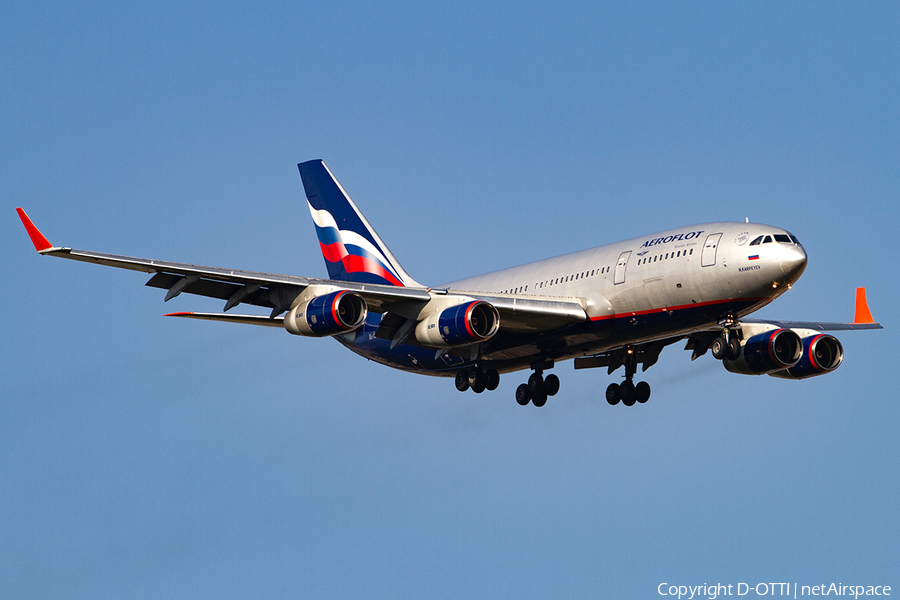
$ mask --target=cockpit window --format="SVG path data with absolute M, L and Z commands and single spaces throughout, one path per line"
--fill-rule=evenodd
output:
M 792 234 L 789 234 L 790 239 L 795 243 L 795 244 L 800 245 L 800 243 L 797 237 Z
M 791 243 L 791 241 L 788 235 L 782 234 L 775 234 L 774 237 L 776 242 L 785 243 Z
M 771 236 L 767 235 L 766 235 L 762 243 L 771 243 L 772 241 L 772 240 Z
M 763 236 L 759 236 L 752 241 L 751 241 L 749 245 L 752 246 L 758 245 L 762 242 L 763 238 Z

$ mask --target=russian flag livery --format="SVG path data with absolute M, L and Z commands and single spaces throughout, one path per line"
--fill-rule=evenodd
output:
M 298 165 L 322 253 L 331 279 L 337 280 L 390 285 L 404 287 L 408 285 L 420 285 L 409 277 L 334 177 L 322 160 L 312 160 Z

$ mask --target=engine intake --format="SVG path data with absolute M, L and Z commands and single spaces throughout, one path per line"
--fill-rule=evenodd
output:
M 752 336 L 742 343 L 740 356 L 735 360 L 724 359 L 723 363 L 726 369 L 735 373 L 756 375 L 771 373 L 792 367 L 800 361 L 803 345 L 798 334 L 791 330 L 785 329 L 777 329 Z
M 802 339 L 803 351 L 800 360 L 793 366 L 785 370 L 769 373 L 773 376 L 790 379 L 803 379 L 828 373 L 838 368 L 843 361 L 843 351 L 842 346 L 835 336 L 827 334 L 819 334 Z
M 452 347 L 480 342 L 491 338 L 499 328 L 500 320 L 499 313 L 493 305 L 483 301 L 469 301 L 434 313 L 417 324 L 415 331 L 416 339 L 423 344 L 435 347 Z
M 316 296 L 292 308 L 284 318 L 284 326 L 287 331 L 295 335 L 322 337 L 349 332 L 361 326 L 365 321 L 367 314 L 367 306 L 364 298 L 358 293 L 346 290 L 340 290 L 324 295 Z

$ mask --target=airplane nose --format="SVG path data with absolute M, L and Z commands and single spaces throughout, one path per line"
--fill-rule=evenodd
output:
M 780 257 L 780 263 L 781 269 L 786 276 L 792 280 L 798 279 L 805 269 L 807 262 L 807 255 L 800 245 L 789 248 L 783 248 Z

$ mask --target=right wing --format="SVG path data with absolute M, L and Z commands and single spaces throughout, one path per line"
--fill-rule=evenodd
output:
M 876 329 L 884 329 L 879 323 L 875 322 L 867 303 L 866 292 L 864 286 L 856 289 L 856 301 L 854 313 L 854 321 L 850 323 L 822 322 L 810 321 L 778 321 L 743 318 L 739 320 L 744 323 L 761 324 L 769 324 L 786 329 L 807 329 L 819 331 L 863 330 Z

